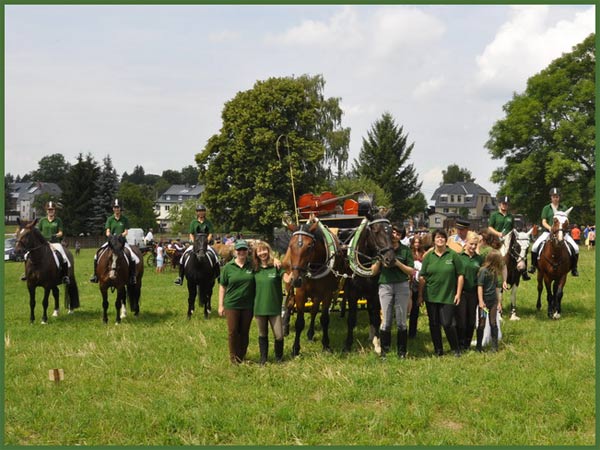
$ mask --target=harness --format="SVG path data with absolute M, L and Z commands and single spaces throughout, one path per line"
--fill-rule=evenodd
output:
M 349 245 L 347 251 L 349 264 L 353 274 L 363 277 L 368 278 L 373 276 L 370 268 L 368 268 L 361 264 L 359 257 L 362 256 L 371 258 L 371 255 L 366 255 L 358 251 L 357 247 L 362 233 L 364 230 L 374 224 L 381 223 L 391 226 L 390 220 L 384 218 L 371 221 L 370 222 L 366 217 L 361 223 L 352 237 Z M 386 252 L 394 248 L 386 248 L 382 249 L 377 249 L 376 259 L 380 259 Z
M 336 261 L 335 257 L 337 252 L 337 248 L 334 237 L 327 227 L 324 226 L 321 221 L 317 220 L 317 225 L 323 236 L 323 241 L 326 253 L 325 264 L 324 263 L 325 269 L 320 272 L 311 272 L 309 263 L 309 267 L 305 268 L 297 266 L 292 266 L 292 270 L 296 270 L 305 273 L 307 278 L 314 280 L 321 279 L 328 275 L 331 271 L 337 276 L 343 276 L 346 274 L 341 274 L 334 269 Z M 303 246 L 302 236 L 308 236 L 312 241 L 311 253 L 317 238 L 313 233 L 302 230 L 298 230 L 292 234 L 292 239 L 297 236 L 298 238 L 298 246 L 301 247 Z

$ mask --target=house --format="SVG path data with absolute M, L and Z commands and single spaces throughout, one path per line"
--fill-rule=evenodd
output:
M 25 220 L 32 220 L 40 216 L 38 211 L 34 208 L 34 202 L 37 197 L 42 194 L 46 194 L 50 195 L 54 198 L 60 198 L 62 191 L 57 184 L 48 182 L 21 182 L 9 184 L 9 203 L 5 209 L 5 221 L 8 223 L 16 223 L 17 216 Z
M 199 199 L 204 189 L 203 185 L 173 185 L 158 197 L 154 205 L 154 211 L 157 216 L 157 224 L 160 232 L 169 231 L 170 229 L 170 224 L 169 215 L 171 210 L 181 205 L 185 202 L 192 199 Z
M 446 220 L 461 217 L 465 218 L 479 225 L 486 224 L 490 214 L 496 210 L 491 194 L 479 185 L 473 182 L 459 182 L 452 184 L 444 184 L 437 188 L 431 198 L 435 202 L 432 208 L 433 210 L 429 215 L 429 226 L 433 228 L 440 227 L 444 227 Z

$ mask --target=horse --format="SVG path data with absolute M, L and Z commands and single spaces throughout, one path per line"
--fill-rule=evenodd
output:
M 130 255 L 126 255 L 125 245 L 125 241 L 122 236 L 110 235 L 108 239 L 108 245 L 100 250 L 97 261 L 96 274 L 98 278 L 100 292 L 102 296 L 103 318 L 105 325 L 108 321 L 107 311 L 108 309 L 108 289 L 110 288 L 112 292 L 117 291 L 117 295 L 115 303 L 116 313 L 116 324 L 121 324 L 121 319 L 126 316 L 126 298 L 129 298 L 130 307 L 136 317 L 139 313 L 140 301 L 143 272 L 143 262 L 141 253 L 136 246 L 131 246 L 131 250 L 137 255 L 139 261 L 136 265 L 136 284 L 129 284 L 129 261 Z
M 195 301 L 196 295 L 198 296 L 199 304 L 204 307 L 204 317 L 207 319 L 211 311 L 211 299 L 215 278 L 214 264 L 219 264 L 218 261 L 211 262 L 208 255 L 208 235 L 204 233 L 199 233 L 195 235 L 192 252 L 189 254 L 187 263 L 185 263 L 184 273 L 187 281 L 188 293 L 188 305 L 187 316 L 190 320 L 195 308 Z
M 24 221 L 17 219 L 18 226 L 17 235 L 17 241 L 15 247 L 17 254 L 28 254 L 25 266 L 25 273 L 30 299 L 30 322 L 34 324 L 35 318 L 34 312 L 36 303 L 35 292 L 37 287 L 41 287 L 45 290 L 42 302 L 43 311 L 41 324 L 48 324 L 47 310 L 51 291 L 55 302 L 53 317 L 57 317 L 59 313 L 59 291 L 58 287 L 61 283 L 64 275 L 56 258 L 60 258 L 59 252 L 54 250 L 36 226 L 38 219 L 31 221 Z M 73 254 L 66 248 L 64 249 L 70 264 L 68 274 L 70 281 L 65 290 L 65 306 L 70 314 L 80 306 L 79 292 L 75 277 Z
M 559 319 L 561 315 L 561 303 L 563 295 L 563 290 L 566 283 L 568 273 L 571 269 L 571 256 L 563 235 L 568 232 L 569 226 L 568 215 L 572 208 L 569 208 L 566 212 L 559 211 L 555 213 L 551 230 L 550 235 L 539 252 L 538 263 L 538 294 L 536 306 L 537 310 L 541 310 L 541 295 L 543 290 L 542 281 L 545 286 L 547 295 L 548 309 L 548 318 Z
M 372 220 L 365 218 L 353 234 L 347 251 L 348 265 L 351 270 L 351 276 L 345 283 L 343 304 L 348 303 L 348 326 L 344 349 L 345 353 L 350 351 L 354 340 L 353 332 L 357 322 L 358 299 L 365 298 L 369 317 L 369 339 L 374 345 L 376 352 L 380 354 L 379 331 L 381 320 L 381 310 L 378 291 L 378 278 L 371 275 L 370 265 L 374 259 L 380 259 L 385 267 L 392 267 L 396 258 L 391 238 L 391 223 L 383 214 L 376 214 Z
M 304 315 L 306 302 L 310 298 L 313 304 L 311 312 L 312 317 L 311 326 L 306 334 L 309 339 L 314 338 L 314 319 L 321 306 L 320 322 L 322 329 L 322 346 L 324 351 L 331 351 L 329 335 L 329 309 L 332 299 L 336 298 L 341 288 L 340 279 L 345 270 L 345 260 L 338 239 L 317 219 L 312 217 L 292 234 L 282 265 L 290 272 L 290 279 L 286 286 L 287 292 L 284 320 L 284 328 L 288 331 L 290 317 L 295 307 L 297 314 L 295 325 L 295 337 L 291 355 L 296 356 L 300 353 L 300 337 L 305 325 Z
M 513 229 L 509 234 L 506 243 L 507 250 L 504 257 L 507 270 L 507 283 L 510 287 L 511 311 L 510 320 L 520 320 L 516 313 L 516 294 L 522 275 L 526 268 L 527 255 L 530 243 L 530 237 L 535 227 L 526 232 L 519 232 Z

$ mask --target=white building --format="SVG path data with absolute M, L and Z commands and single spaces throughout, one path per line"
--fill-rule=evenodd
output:
M 199 199 L 205 187 L 201 185 L 173 185 L 163 193 L 160 196 L 155 203 L 154 208 L 155 214 L 157 214 L 157 224 L 160 232 L 170 231 L 170 225 L 169 214 L 173 208 L 177 208 L 190 199 Z

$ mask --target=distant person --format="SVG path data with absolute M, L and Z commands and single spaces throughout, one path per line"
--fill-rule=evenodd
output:
M 153 239 L 153 229 L 151 228 L 149 228 L 147 233 L 144 239 L 145 246 L 152 246 L 154 242 Z
M 416 338 L 417 332 L 418 319 L 420 311 L 418 300 L 419 280 L 419 273 L 425 252 L 422 240 L 422 236 L 419 234 L 415 234 L 412 240 L 411 246 L 415 271 L 411 281 L 411 300 L 412 304 L 409 316 L 408 339 Z
M 162 241 L 159 241 L 156 247 L 156 273 L 161 273 L 163 272 L 164 260 L 164 255 L 165 249 L 164 249 Z
M 581 244 L 581 231 L 577 224 L 574 224 L 574 225 L 571 230 L 570 234 L 573 239 L 578 246 Z
M 455 223 L 456 233 L 452 235 L 448 238 L 447 243 L 448 247 L 458 253 L 462 252 L 467 242 L 467 238 L 470 225 L 470 222 L 467 220 L 458 218 Z
M 464 272 L 464 284 L 460 303 L 456 307 L 457 332 L 459 338 L 459 342 L 463 351 L 470 348 L 475 329 L 478 303 L 477 286 L 477 278 L 478 272 L 484 260 L 476 251 L 479 241 L 479 236 L 475 233 L 471 232 L 468 237 L 467 244 L 460 256 Z
M 79 241 L 77 239 L 75 242 L 75 254 L 78 256 L 80 253 L 81 249 L 81 245 Z
M 596 237 L 595 226 L 591 226 L 588 233 L 588 250 L 595 248 L 595 243 Z

